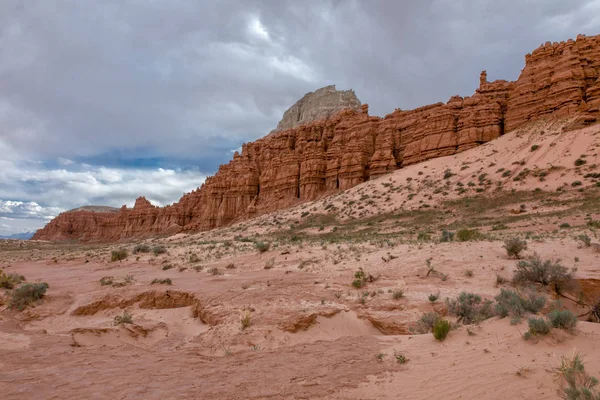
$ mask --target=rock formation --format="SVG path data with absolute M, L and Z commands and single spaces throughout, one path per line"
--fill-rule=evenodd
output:
M 331 86 L 309 93 L 286 112 L 276 131 L 261 139 L 244 145 L 228 164 L 224 165 L 198 189 L 184 196 L 175 204 L 161 208 L 152 206 L 145 198 L 139 198 L 132 209 L 124 207 L 116 213 L 98 213 L 83 211 L 63 213 L 37 232 L 33 239 L 53 240 L 76 239 L 87 241 L 113 240 L 189 231 L 206 230 L 226 225 L 235 221 L 324 196 L 351 187 L 399 168 L 431 158 L 450 155 L 472 148 L 539 118 L 575 116 L 578 126 L 594 123 L 600 115 L 600 35 L 592 37 L 578 36 L 577 40 L 544 45 L 526 57 L 526 65 L 517 82 L 498 81 L 488 82 L 485 70 L 480 76 L 480 85 L 472 97 L 453 96 L 447 103 L 439 103 L 408 111 L 397 110 L 383 118 L 368 116 L 368 105 L 360 103 L 352 91 L 337 91 Z
M 355 94 L 353 90 L 346 90 L 340 91 L 336 90 L 335 85 L 331 85 L 306 94 L 286 111 L 277 126 L 277 130 L 282 130 L 289 129 L 317 120 L 328 119 L 343 109 L 360 109 L 361 103 Z

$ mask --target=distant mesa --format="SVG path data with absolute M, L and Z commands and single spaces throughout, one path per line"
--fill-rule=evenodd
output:
M 106 211 L 82 208 L 75 212 L 62 213 L 35 234 L 34 239 L 57 240 L 105 241 L 147 237 L 160 234 L 208 230 L 335 193 L 409 165 L 433 158 L 451 155 L 476 147 L 536 120 L 569 117 L 575 122 L 566 130 L 577 129 L 597 122 L 600 117 L 600 35 L 589 37 L 580 34 L 577 39 L 558 43 L 546 43 L 525 57 L 526 64 L 516 82 L 498 80 L 490 82 L 484 70 L 479 77 L 479 87 L 471 97 L 452 96 L 446 103 L 438 103 L 406 111 L 398 109 L 383 118 L 368 115 L 368 105 L 361 103 L 352 90 L 338 91 L 331 85 L 307 94 L 285 112 L 275 131 L 260 139 L 243 145 L 241 153 L 237 153 L 198 189 L 183 196 L 178 202 L 166 207 L 154 207 L 144 198 L 137 199 L 135 208 Z
M 329 119 L 335 114 L 342 110 L 347 109 L 359 110 L 362 105 L 353 90 L 336 90 L 335 85 L 330 85 L 306 94 L 286 111 L 277 126 L 277 130 L 286 130 L 318 120 L 325 120 Z

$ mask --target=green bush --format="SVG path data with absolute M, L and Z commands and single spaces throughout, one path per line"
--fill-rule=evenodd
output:
M 270 246 L 270 243 L 260 242 L 256 242 L 255 245 L 256 249 L 261 253 L 263 253 L 269 250 Z
M 13 291 L 11 297 L 9 305 L 10 309 L 16 308 L 20 311 L 24 309 L 27 306 L 39 300 L 43 297 L 49 286 L 45 281 L 44 283 L 24 284 L 18 288 Z
M 167 250 L 165 246 L 157 246 L 153 247 L 152 251 L 155 256 L 157 256 L 161 254 L 163 254 L 167 252 Z
M 552 283 L 568 280 L 571 278 L 571 274 L 565 267 L 560 264 L 560 260 L 543 260 L 537 254 L 527 260 L 522 260 L 517 263 L 517 267 L 514 273 L 513 280 L 516 283 L 526 283 L 531 282 L 536 283 L 540 283 L 546 286 Z
M 495 306 L 495 310 L 498 315 L 503 318 L 509 315 L 520 317 L 524 315 L 526 312 L 537 313 L 544 307 L 546 300 L 544 296 L 539 296 L 532 292 L 526 298 L 511 290 L 501 289 L 500 294 L 495 297 L 496 302 Z
M 566 310 L 554 310 L 550 312 L 547 316 L 549 320 L 553 327 L 570 331 L 574 329 L 578 321 L 576 316 L 569 310 L 565 309 Z
M 144 253 L 149 253 L 151 250 L 150 246 L 146 244 L 139 244 L 134 247 L 132 252 L 133 254 Z
M 472 293 L 461 292 L 456 299 L 445 299 L 449 314 L 457 316 L 457 323 L 470 324 L 480 322 L 493 316 L 493 312 L 491 307 L 492 302 L 488 300 L 483 301 L 480 296 Z
M 504 245 L 503 247 L 506 251 L 508 256 L 513 258 L 519 259 L 522 252 L 527 249 L 527 242 L 517 237 L 513 237 L 504 241 Z
M 529 333 L 535 335 L 544 335 L 550 332 L 551 328 L 550 324 L 543 318 L 529 318 L 528 321 Z
M 479 240 L 483 238 L 483 236 L 478 230 L 474 229 L 461 229 L 456 232 L 456 239 L 461 242 L 477 240 Z
M 120 249 L 116 250 L 113 250 L 111 253 L 111 262 L 113 262 L 123 260 L 127 258 L 128 257 L 128 253 L 126 249 Z
M 446 337 L 450 330 L 450 322 L 446 320 L 442 319 L 438 319 L 434 324 L 432 329 L 432 333 L 435 339 L 439 341 L 444 341 Z
M 577 166 L 581 166 L 585 164 L 586 164 L 586 160 L 585 160 L 581 158 L 577 158 L 579 159 L 575 160 L 574 165 Z

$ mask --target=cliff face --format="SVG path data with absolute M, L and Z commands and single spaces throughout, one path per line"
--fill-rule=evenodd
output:
M 261 139 L 243 145 L 241 154 L 237 153 L 198 189 L 184 196 L 174 205 L 161 208 L 152 206 L 145 198 L 138 199 L 133 209 L 123 208 L 117 213 L 102 215 L 88 211 L 68 212 L 60 215 L 35 234 L 34 239 L 51 240 L 76 239 L 87 241 L 120 239 L 216 228 L 243 219 L 343 190 L 401 167 L 435 157 L 450 155 L 472 148 L 539 118 L 578 115 L 577 123 L 583 125 L 595 122 L 600 115 L 600 35 L 593 37 L 579 36 L 576 41 L 545 44 L 526 57 L 526 65 L 517 82 L 497 81 L 488 83 L 485 71 L 480 75 L 480 86 L 472 97 L 453 96 L 447 103 L 439 103 L 408 111 L 397 110 L 383 118 L 368 116 L 368 104 L 361 105 L 352 91 L 337 92 L 334 87 L 327 87 L 307 95 L 286 112 L 276 131 Z

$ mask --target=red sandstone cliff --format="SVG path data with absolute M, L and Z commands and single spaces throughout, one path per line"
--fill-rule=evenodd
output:
M 480 87 L 472 97 L 453 96 L 447 103 L 439 103 L 408 111 L 397 110 L 383 118 L 369 116 L 367 104 L 360 109 L 346 109 L 329 118 L 278 131 L 254 142 L 243 145 L 241 154 L 236 153 L 230 162 L 223 166 L 198 189 L 184 196 L 175 204 L 161 208 L 152 206 L 145 198 L 139 198 L 133 209 L 123 208 L 117 213 L 105 214 L 83 211 L 62 213 L 34 235 L 33 239 L 50 240 L 79 239 L 85 241 L 103 240 L 107 241 L 180 232 L 212 229 L 259 213 L 282 208 L 348 188 L 407 165 L 431 158 L 449 155 L 477 146 L 539 118 L 579 115 L 578 124 L 594 123 L 600 115 L 600 35 L 592 37 L 578 36 L 577 40 L 543 45 L 526 57 L 526 65 L 517 82 L 497 81 L 489 83 L 484 71 L 480 78 Z

